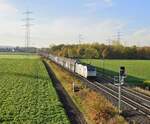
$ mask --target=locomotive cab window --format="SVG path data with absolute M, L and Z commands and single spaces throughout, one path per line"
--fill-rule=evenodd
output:
M 96 69 L 95 68 L 91 66 L 87 66 L 87 70 L 90 71 L 95 71 Z

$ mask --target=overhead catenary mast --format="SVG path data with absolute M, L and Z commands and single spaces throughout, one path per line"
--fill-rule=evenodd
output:
M 79 55 L 80 57 L 79 52 L 80 46 L 82 42 L 83 37 L 82 36 L 84 35 L 80 34 L 78 36 L 78 41 L 79 39 L 77 47 L 78 51 L 78 56 L 77 57 L 79 62 Z
M 34 19 L 30 18 L 30 16 L 33 12 L 28 10 L 22 14 L 25 14 L 27 16 L 23 19 L 25 22 L 25 26 L 24 24 L 25 30 L 25 48 L 29 48 L 30 42 L 30 37 L 31 33 L 30 35 L 31 31 L 31 26 L 33 25 L 29 22 L 32 22 L 30 21 Z

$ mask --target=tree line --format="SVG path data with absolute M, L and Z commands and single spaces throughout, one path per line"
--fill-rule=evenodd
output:
M 97 43 L 92 43 L 94 44 L 87 44 L 69 45 L 63 45 L 65 44 L 51 46 L 50 49 L 46 49 L 50 52 L 49 53 L 59 56 L 73 58 L 91 59 L 100 59 L 98 58 L 105 59 L 150 59 L 150 46 L 145 47 L 129 46 L 124 46 L 119 43 L 110 45 L 101 44 Z

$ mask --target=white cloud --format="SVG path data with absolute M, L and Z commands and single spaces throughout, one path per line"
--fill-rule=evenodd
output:
M 22 42 L 24 39 L 24 31 L 25 30 L 21 29 L 21 23 L 20 23 L 17 21 L 12 19 L 13 20 L 9 21 L 11 19 L 6 20 L 7 19 L 1 19 L 0 22 L 2 25 L 0 25 L 0 30 L 1 28 L 0 35 L 0 45 L 14 45 L 12 46 L 20 45 L 24 45 L 24 42 Z
M 135 42 L 131 44 L 136 44 L 140 46 L 142 45 L 146 45 L 150 46 L 150 27 L 146 27 L 148 28 L 142 28 L 138 29 L 129 35 L 130 40 L 134 41 Z
M 126 33 L 126 29 L 130 26 L 124 22 L 121 22 L 116 19 L 116 20 L 109 19 L 99 20 L 94 19 L 96 18 L 76 17 L 65 17 L 63 18 L 58 18 L 52 21 L 51 19 L 47 22 L 42 24 L 40 23 L 35 23 L 31 31 L 31 45 L 35 45 L 39 47 L 48 46 L 52 43 L 54 44 L 67 43 L 76 43 L 78 40 L 78 36 L 79 34 L 83 34 L 84 39 L 83 40 L 84 44 L 86 42 L 95 42 L 106 43 L 106 39 L 111 38 L 112 40 L 114 34 L 119 31 L 124 31 L 122 32 Z M 19 17 L 20 19 L 18 20 L 17 16 L 19 16 L 18 13 L 15 17 L 14 14 L 11 15 L 8 13 L 17 12 L 17 9 L 10 3 L 5 0 L 0 0 L 0 14 L 2 13 L 9 15 L 4 17 L 0 15 L 0 30 L 1 28 L 0 35 L 0 45 L 14 45 L 12 46 L 20 45 L 24 45 L 24 30 L 20 28 L 23 23 L 24 22 L 21 22 L 21 17 Z M 131 32 L 125 36 L 123 37 L 126 37 L 126 44 L 130 44 L 131 45 L 135 44 L 142 45 L 149 45 L 150 47 L 150 28 L 146 27 L 148 28 L 142 28 Z M 105 7 L 109 7 L 113 5 L 113 1 L 111 0 L 84 0 L 85 6 L 89 8 L 89 10 L 94 10 L 101 6 Z M 135 42 L 130 42 L 130 41 L 134 41 Z
M 106 41 L 106 39 L 110 36 L 111 36 L 116 32 L 124 27 L 124 24 L 122 24 L 118 21 L 112 20 L 98 20 L 100 21 L 91 20 L 84 18 L 76 18 L 70 17 L 72 18 L 59 18 L 48 24 L 44 24 L 36 26 L 35 27 L 34 31 L 33 29 L 34 36 L 32 37 L 37 37 L 33 40 L 39 41 L 40 46 L 41 45 L 43 45 L 47 46 L 51 43 L 59 44 L 62 43 L 77 43 L 78 39 L 78 33 L 83 34 L 84 39 L 83 40 L 84 44 L 86 42 L 92 42 L 96 41 L 101 43 Z M 41 42 L 43 39 L 45 42 L 46 43 Z
M 98 20 L 96 21 L 95 19 L 79 18 L 81 17 L 75 18 L 72 17 L 68 18 L 59 18 L 55 20 L 48 24 L 42 24 L 34 27 L 36 28 L 33 31 L 33 41 L 37 41 L 37 44 L 40 46 L 47 46 L 51 44 L 58 44 L 63 43 L 67 44 L 78 43 L 78 36 L 79 34 L 83 34 L 83 38 L 85 38 L 81 41 L 84 43 L 100 42 L 98 43 L 106 43 L 109 41 L 106 41 L 108 38 L 113 39 L 116 37 L 114 35 L 119 31 L 124 31 L 122 39 L 123 39 L 125 45 L 134 45 L 134 44 L 142 46 L 147 45 L 149 45 L 150 47 L 150 28 L 142 29 L 140 29 L 133 31 L 126 35 L 126 27 L 128 27 L 128 24 L 124 22 L 121 22 L 117 20 L 113 20 L 109 19 L 105 20 Z
M 0 13 L 12 13 L 17 12 L 17 9 L 11 4 L 5 0 L 0 0 Z
M 21 24 L 20 20 L 17 20 L 17 16 L 19 16 L 15 13 L 18 11 L 14 5 L 12 4 L 7 0 L 0 0 L 0 16 L 1 14 L 0 19 L 0 45 L 21 45 L 22 43 L 16 41 L 20 41 L 21 40 L 21 36 L 19 35 L 23 35 L 21 33 Z
M 150 47 L 150 28 L 146 28 L 138 29 L 134 31 L 130 32 L 130 34 L 125 35 L 125 29 L 129 25 L 124 22 L 121 22 L 117 20 L 106 19 L 104 20 L 98 20 L 80 17 L 66 17 L 62 18 L 58 18 L 48 23 L 39 24 L 37 23 L 32 27 L 31 32 L 31 41 L 30 45 L 35 45 L 39 47 L 47 47 L 51 44 L 61 44 L 59 43 L 71 44 L 78 43 L 78 36 L 79 34 L 83 34 L 83 38 L 84 38 L 82 41 L 83 43 L 92 42 L 107 43 L 106 39 L 110 38 L 112 39 L 116 32 L 121 31 L 119 30 L 124 31 L 124 35 L 123 40 L 126 40 L 126 45 L 134 45 L 132 44 L 141 45 L 149 45 Z M 3 21 L 3 25 L 0 25 L 0 29 L 4 32 L 0 32 L 0 45 L 12 45 L 14 46 L 19 45 L 23 46 L 25 44 L 24 41 L 24 31 L 25 30 L 21 29 L 21 22 L 15 21 L 15 20 L 10 22 L 8 18 L 7 22 L 6 20 L 0 20 L 1 24 Z
M 113 3 L 113 1 L 111 0 L 85 0 L 85 2 L 84 6 L 92 10 L 93 11 L 98 9 L 99 8 L 112 7 Z
M 108 4 L 112 4 L 113 1 L 111 0 L 103 0 L 104 2 Z

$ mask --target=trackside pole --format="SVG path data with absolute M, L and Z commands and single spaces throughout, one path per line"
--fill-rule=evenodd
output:
M 119 115 L 121 112 L 121 80 L 120 79 L 121 77 L 119 75 L 119 79 L 118 92 L 119 93 L 118 96 L 119 100 L 118 103 Z
M 75 77 L 73 77 L 72 90 L 74 94 L 75 92 Z
M 124 83 L 124 78 L 126 77 L 126 73 L 125 68 L 123 65 L 121 68 L 120 66 L 119 77 L 118 90 L 118 103 L 119 115 L 121 112 L 121 87 Z
M 75 90 L 75 82 L 73 80 L 73 88 L 72 86 L 73 90 L 72 88 L 74 94 Z

